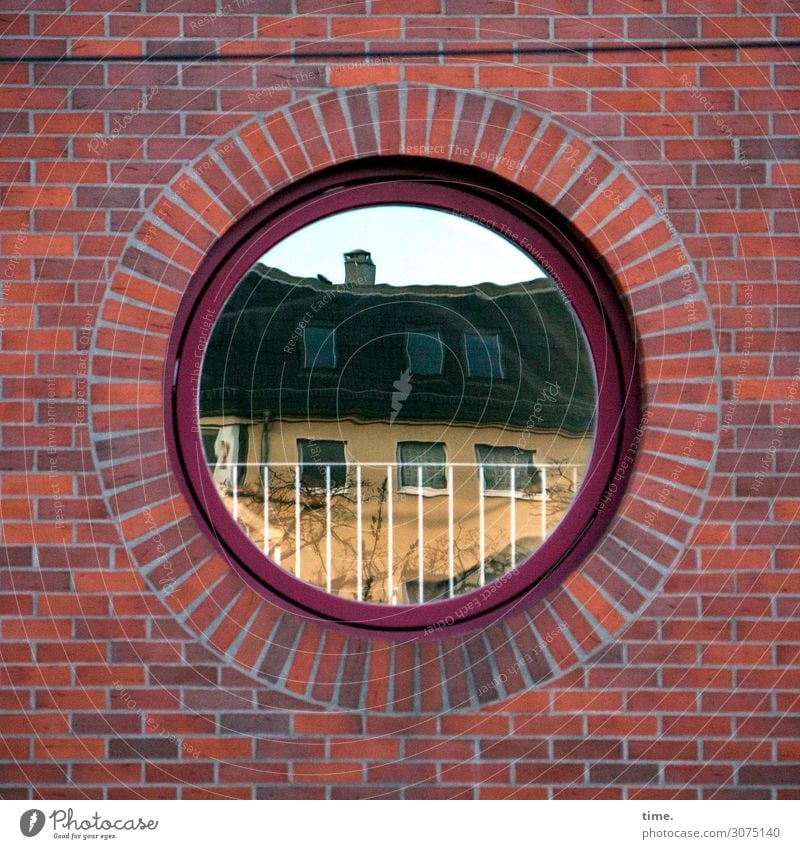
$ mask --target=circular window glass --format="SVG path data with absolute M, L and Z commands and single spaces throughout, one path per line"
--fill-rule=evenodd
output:
M 387 632 L 449 628 L 480 618 L 553 583 L 593 542 L 613 491 L 609 486 L 624 432 L 625 357 L 618 351 L 616 330 L 590 269 L 564 250 L 560 236 L 533 212 L 509 208 L 510 199 L 445 181 L 401 175 L 367 182 L 342 180 L 323 191 L 301 193 L 242 230 L 222 256 L 210 256 L 176 353 L 177 444 L 199 515 L 249 582 L 290 608 L 351 626 Z

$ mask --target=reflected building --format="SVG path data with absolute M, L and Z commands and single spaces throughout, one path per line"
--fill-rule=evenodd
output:
M 253 543 L 282 566 L 307 582 L 342 596 L 379 603 L 417 603 L 456 595 L 501 577 L 535 550 L 563 517 L 580 485 L 591 451 L 597 404 L 592 362 L 582 331 L 556 283 L 546 277 L 510 285 L 442 286 L 392 286 L 375 283 L 375 266 L 367 250 L 345 253 L 345 284 L 336 286 L 324 277 L 297 277 L 263 264 L 256 264 L 232 293 L 209 338 L 201 376 L 199 414 L 206 457 L 223 500 Z

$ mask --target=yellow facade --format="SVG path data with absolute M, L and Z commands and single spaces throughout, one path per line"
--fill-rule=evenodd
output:
M 220 496 L 253 543 L 284 568 L 304 580 L 344 597 L 380 603 L 411 603 L 465 591 L 495 579 L 526 558 L 563 518 L 583 477 L 593 444 L 590 436 L 576 437 L 533 429 L 428 423 L 359 423 L 351 420 L 311 421 L 273 420 L 266 424 L 248 421 L 247 474 L 237 487 L 220 486 Z M 484 493 L 482 512 L 476 445 L 518 448 L 522 463 L 532 450 L 534 463 L 545 483 L 546 499 L 539 491 Z M 302 487 L 297 498 L 298 440 L 336 441 L 346 443 L 347 483 L 327 496 L 323 488 Z M 400 486 L 397 444 L 404 442 L 443 443 L 446 451 L 447 489 L 419 490 L 417 486 Z M 262 445 L 268 447 L 269 499 L 264 501 Z M 244 419 L 202 419 L 202 425 L 245 424 Z

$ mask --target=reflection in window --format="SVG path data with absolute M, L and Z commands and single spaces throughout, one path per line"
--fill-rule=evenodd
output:
M 520 251 L 492 232 L 488 249 L 469 239 L 452 240 L 445 225 L 438 232 L 445 258 L 436 274 L 430 255 L 402 247 L 409 227 L 385 226 L 366 244 L 371 250 L 345 251 L 356 228 L 348 211 L 337 225 L 342 233 L 332 242 L 299 231 L 286 239 L 286 253 L 265 256 L 248 271 L 216 320 L 203 361 L 198 409 L 204 449 L 224 505 L 255 546 L 300 580 L 344 598 L 387 604 L 418 603 L 470 591 L 504 575 L 534 552 L 554 531 L 577 494 L 591 453 L 597 397 L 592 361 L 580 324 L 563 292 L 529 257 L 517 265 L 507 251 Z M 408 210 L 422 217 L 412 232 L 414 245 L 429 234 L 431 220 L 425 210 Z
M 406 346 L 409 371 L 414 375 L 436 375 L 442 373 L 444 352 L 441 334 L 437 331 L 427 331 L 425 332 L 411 332 L 407 334 Z
M 476 445 L 476 452 L 483 479 L 485 494 L 507 494 L 512 492 L 531 494 L 541 490 L 541 483 L 539 474 L 533 464 L 534 452 L 513 447 Z M 512 468 L 514 481 L 512 488 Z
M 336 359 L 334 329 L 329 327 L 309 326 L 304 329 L 305 368 L 334 369 L 336 365 Z
M 446 458 L 445 444 L 440 443 L 410 442 L 402 442 L 398 445 L 399 477 L 399 484 L 401 488 L 418 488 L 421 484 L 423 489 L 447 489 Z
M 313 440 L 299 439 L 298 444 L 298 453 L 301 469 L 301 486 L 311 489 L 326 489 L 327 468 L 330 467 L 330 479 L 332 488 L 338 488 L 345 485 L 347 476 L 347 467 L 345 455 L 345 443 L 340 441 L 326 440 Z
M 502 379 L 503 375 L 500 353 L 500 338 L 498 334 L 479 335 L 472 333 L 465 333 L 465 349 L 468 373 L 470 377 Z

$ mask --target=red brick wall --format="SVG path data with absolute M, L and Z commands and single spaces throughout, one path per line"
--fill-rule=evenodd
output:
M 800 790 L 797 530 L 798 364 L 798 223 L 797 50 L 762 47 L 538 56 L 392 60 L 366 66 L 355 59 L 305 62 L 14 63 L 1 65 L 0 118 L 1 441 L 0 704 L 0 797 L 378 797 L 791 797 Z M 270 651 L 243 659 L 234 629 L 215 639 L 202 612 L 155 582 L 144 566 L 161 544 L 179 572 L 205 562 L 211 547 L 180 514 L 180 499 L 163 458 L 150 459 L 149 434 L 163 427 L 159 353 L 193 264 L 215 237 L 273 186 L 310 169 L 314 155 L 260 117 L 290 114 L 302 136 L 316 94 L 320 101 L 342 110 L 345 133 L 316 110 L 338 159 L 367 152 L 363 129 L 378 118 L 385 153 L 398 125 L 428 140 L 413 118 L 460 104 L 465 116 L 495 95 L 513 106 L 503 120 L 547 121 L 549 151 L 530 186 L 565 212 L 609 266 L 637 333 L 648 418 L 647 437 L 622 517 L 599 553 L 608 573 L 578 572 L 553 609 L 574 631 L 552 673 L 495 688 L 485 707 L 477 692 L 501 670 L 475 642 L 431 698 L 433 642 L 418 651 L 351 642 L 260 613 L 249 627 Z M 659 0 L 637 14 L 615 0 L 577 0 L 555 4 L 477 0 L 377 0 L 330 6 L 317 0 L 72 0 L 2 0 L 3 55 L 26 56 L 332 50 L 512 47 L 543 38 L 570 44 L 800 36 L 791 4 L 760 2 L 747 14 L 732 0 L 701 4 Z M 286 167 L 278 179 L 250 146 L 262 184 L 222 185 L 202 157 L 233 138 L 232 157 L 257 118 Z M 579 178 L 561 198 L 566 131 L 584 140 L 598 170 L 630 188 L 628 212 L 596 212 Z M 659 571 L 636 603 L 622 604 L 611 578 L 638 546 L 641 563 Z M 521 126 L 490 119 L 487 132 L 470 117 L 474 149 L 523 147 Z M 250 623 L 251 602 L 231 576 L 212 565 L 191 586 L 211 583 L 240 606 L 235 622 Z M 391 691 L 373 699 L 368 675 L 394 681 Z M 691 262 L 689 288 L 681 284 L 676 244 Z M 317 663 L 312 692 L 308 657 L 344 657 L 344 664 Z M 436 92 L 438 85 L 475 93 L 469 101 Z M 150 226 L 186 236 L 173 247 Z

